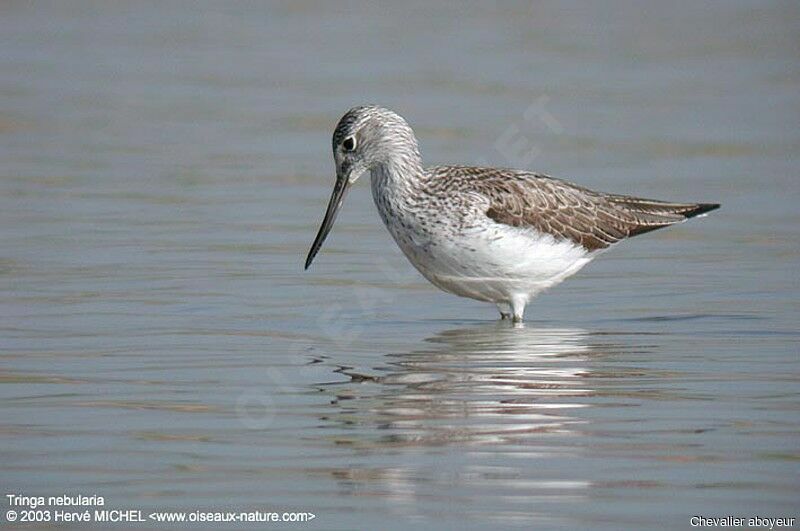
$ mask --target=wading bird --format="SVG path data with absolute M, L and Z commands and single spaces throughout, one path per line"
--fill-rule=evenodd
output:
M 413 130 L 401 116 L 387 109 L 372 105 L 352 108 L 340 120 L 331 139 L 337 179 L 322 223 L 304 264 L 307 270 L 331 229 L 349 188 L 366 172 L 370 172 L 372 194 L 382 220 L 405 255 L 426 279 L 448 293 L 497 304 L 502 318 L 522 321 L 526 304 L 541 291 L 556 285 L 579 270 L 602 252 L 626 238 L 678 223 L 718 208 L 719 204 L 667 202 L 596 192 L 571 183 L 529 171 L 465 166 L 442 166 L 424 167 Z

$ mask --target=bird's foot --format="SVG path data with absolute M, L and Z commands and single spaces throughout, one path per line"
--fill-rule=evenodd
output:
M 529 299 L 528 295 L 521 294 L 512 296 L 510 303 L 511 308 L 513 315 L 512 321 L 515 323 L 522 323 L 525 309 L 525 307 Z
M 497 302 L 496 305 L 500 314 L 500 320 L 508 320 L 512 318 L 512 309 L 509 303 L 502 302 Z

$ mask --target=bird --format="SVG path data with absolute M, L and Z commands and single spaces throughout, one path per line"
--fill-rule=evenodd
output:
M 331 230 L 349 189 L 368 171 L 373 199 L 383 223 L 405 256 L 430 283 L 450 294 L 496 304 L 502 318 L 522 323 L 526 306 L 535 296 L 565 280 L 602 253 L 628 238 L 685 221 L 719 208 L 717 203 L 677 203 L 599 192 L 548 175 L 524 170 L 454 165 L 424 166 L 415 133 L 402 116 L 379 105 L 363 105 L 350 108 L 337 123 L 332 138 L 336 178 L 324 217 L 306 258 L 305 271 L 309 268 Z

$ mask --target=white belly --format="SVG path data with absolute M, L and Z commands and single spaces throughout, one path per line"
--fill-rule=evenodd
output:
M 408 258 L 425 277 L 439 288 L 457 295 L 490 302 L 505 302 L 518 295 L 528 299 L 541 291 L 557 284 L 576 272 L 590 261 L 594 256 L 581 247 L 565 240 L 558 241 L 551 236 L 529 229 L 516 228 L 489 221 L 485 226 L 459 234 L 446 233 L 421 234 L 399 227 L 390 227 L 390 231 Z
M 414 190 L 405 190 L 387 174 L 376 171 L 371 175 L 373 197 L 381 217 L 400 248 L 416 268 L 433 284 L 450 293 L 483 301 L 506 302 L 516 299 L 528 300 L 539 292 L 560 282 L 588 263 L 598 253 L 590 253 L 580 246 L 528 228 L 519 228 L 495 222 L 485 215 L 485 205 L 479 202 L 431 206 L 432 202 L 415 203 Z

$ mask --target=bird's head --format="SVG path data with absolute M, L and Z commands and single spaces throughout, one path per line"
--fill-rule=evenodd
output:
M 309 267 L 331 229 L 338 213 L 349 189 L 365 172 L 383 164 L 405 164 L 419 166 L 420 157 L 415 136 L 411 128 L 402 117 L 390 110 L 374 105 L 353 107 L 339 121 L 332 136 L 332 146 L 336 172 L 334 187 L 323 221 L 306 259 L 305 268 Z

